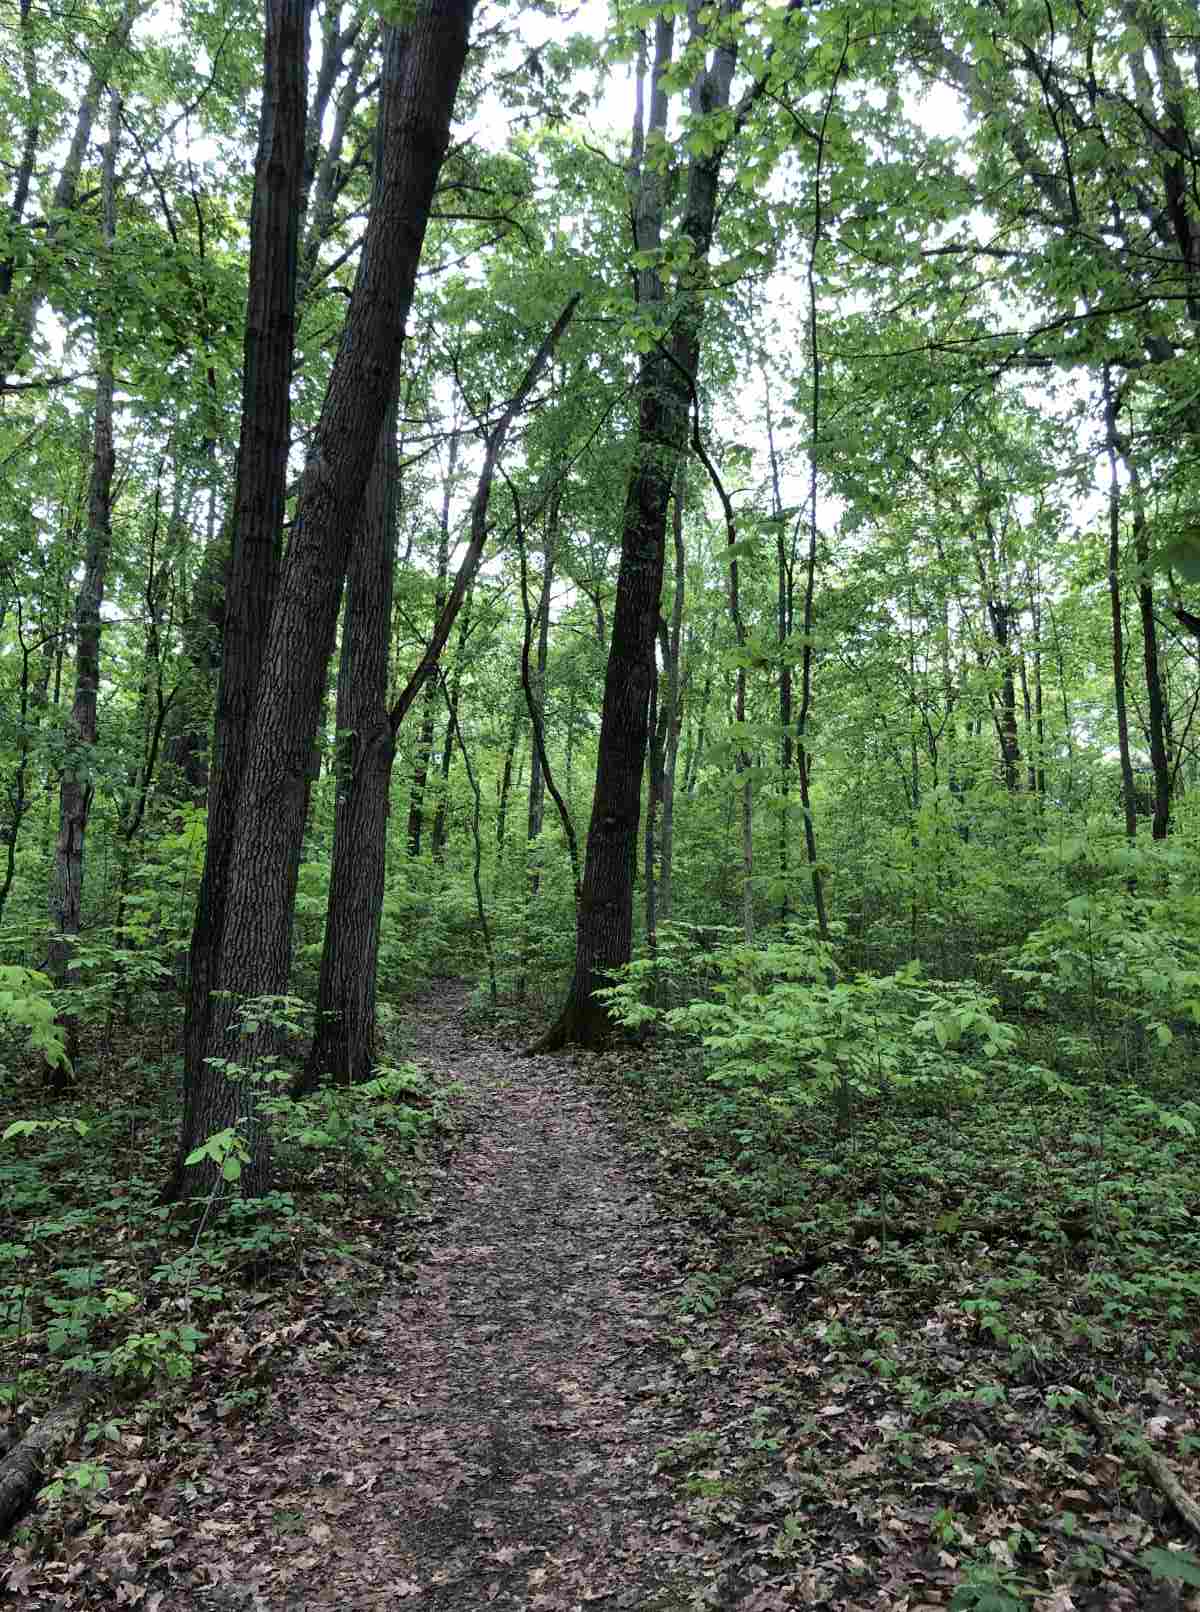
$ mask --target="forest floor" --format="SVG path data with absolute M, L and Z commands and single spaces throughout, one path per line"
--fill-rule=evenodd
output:
M 830 1287 L 813 1277 L 822 1259 L 730 1258 L 706 1228 L 684 1138 L 641 1130 L 622 1094 L 641 1077 L 630 1056 L 526 1058 L 514 1031 L 472 1025 L 467 987 L 447 980 L 406 1010 L 404 1055 L 453 1081 L 463 1129 L 455 1156 L 430 1172 L 413 1259 L 397 1259 L 374 1288 L 309 1282 L 271 1336 L 274 1368 L 252 1417 L 222 1417 L 200 1399 L 179 1401 L 176 1454 L 99 1497 L 84 1545 L 65 1540 L 53 1573 L 23 1554 L 7 1575 L 8 1593 L 30 1607 L 134 1606 L 145 1612 L 365 1612 L 402 1605 L 442 1612 L 527 1608 L 534 1612 L 825 1609 L 836 1611 L 1090 1612 L 1131 1607 L 1157 1612 L 1200 1605 L 1186 1575 L 1155 1577 L 1142 1550 L 1185 1543 L 1189 1533 L 1143 1471 L 1140 1454 L 1072 1417 L 1063 1370 L 1037 1367 L 996 1387 L 992 1339 L 952 1310 L 953 1261 L 916 1310 L 887 1278 L 865 1305 L 853 1263 L 889 1270 L 887 1248 L 861 1238 L 838 1250 Z M 1145 1383 L 1138 1432 L 1170 1453 L 1195 1493 L 1196 1403 L 1162 1375 Z

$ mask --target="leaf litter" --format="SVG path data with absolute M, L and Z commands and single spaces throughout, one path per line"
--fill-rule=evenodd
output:
M 301 1272 L 292 1309 L 224 1342 L 231 1374 L 273 1362 L 264 1408 L 239 1424 L 198 1399 L 177 1409 L 173 1453 L 145 1460 L 138 1434 L 126 1434 L 110 1494 L 92 1501 L 85 1525 L 48 1557 L 18 1546 L 0 1580 L 24 1606 L 133 1606 L 148 1612 L 299 1612 L 393 1607 L 574 1612 L 593 1607 L 661 1612 L 979 1608 L 984 1612 L 1087 1612 L 1136 1606 L 1158 1612 L 1200 1605 L 1186 1584 L 1152 1581 L 1135 1559 L 1154 1539 L 1187 1544 L 1148 1491 L 1131 1486 L 1132 1455 L 1087 1433 L 1065 1440 L 1047 1383 L 1011 1388 L 1005 1397 L 966 1392 L 940 1417 L 915 1415 L 877 1363 L 903 1348 L 945 1382 L 969 1382 L 976 1340 L 951 1304 L 952 1264 L 918 1320 L 883 1282 L 866 1291 L 846 1249 L 837 1292 L 815 1280 L 802 1263 L 748 1261 L 731 1283 L 726 1252 L 680 1198 L 681 1142 L 649 1149 L 622 1128 L 621 1102 L 609 1100 L 622 1058 L 526 1058 L 468 1026 L 467 988 L 446 981 L 412 1010 L 414 1057 L 458 1082 L 464 1141 L 419 1215 L 420 1247 L 367 1299 L 347 1264 L 345 1289 Z M 1184 1452 L 1196 1449 L 1196 1405 L 1165 1395 L 1148 1435 Z M 875 1370 L 846 1341 L 850 1324 L 879 1335 Z

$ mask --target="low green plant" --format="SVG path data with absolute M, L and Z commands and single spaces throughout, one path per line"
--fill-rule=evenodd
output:
M 708 996 L 663 1012 L 648 999 L 647 982 L 654 978 L 643 959 L 602 994 L 618 1022 L 634 1028 L 653 1021 L 672 1033 L 697 1039 L 710 1055 L 707 1082 L 732 1095 L 740 1106 L 748 1099 L 770 1113 L 776 1124 L 786 1124 L 793 1113 L 833 1097 L 845 1123 L 854 1104 L 880 1098 L 959 1099 L 975 1092 L 984 1080 L 986 1067 L 1010 1052 L 1016 1041 L 1016 1030 L 996 1015 L 996 999 L 970 981 L 931 981 L 914 962 L 884 977 L 863 973 L 837 980 L 833 945 L 797 929 L 785 939 L 754 947 L 735 945 L 720 949 L 710 958 L 717 977 Z
M 44 973 L 22 966 L 0 964 L 0 1030 L 9 1029 L 25 1033 L 27 1050 L 43 1058 L 52 1067 L 70 1069 L 64 1034 L 58 1023 L 52 983 Z

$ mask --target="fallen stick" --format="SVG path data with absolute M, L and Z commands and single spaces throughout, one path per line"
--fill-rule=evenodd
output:
M 1060 1522 L 1044 1520 L 1032 1524 L 1040 1531 L 1052 1534 L 1069 1543 L 1090 1544 L 1119 1560 L 1144 1572 L 1148 1570 L 1135 1555 L 1114 1543 L 1098 1532 L 1078 1527 L 1069 1529 Z
M 74 1437 L 91 1397 L 91 1391 L 80 1391 L 54 1409 L 34 1425 L 0 1463 L 0 1536 L 4 1535 L 23 1513 L 36 1494 L 53 1459 Z
M 1168 1463 L 1149 1448 L 1144 1437 L 1132 1439 L 1135 1458 L 1142 1471 L 1156 1486 L 1196 1535 L 1200 1538 L 1200 1504 L 1189 1495 Z M 1111 1441 L 1115 1433 L 1130 1430 L 1113 1427 L 1088 1400 L 1076 1391 L 1072 1400 L 1073 1406 L 1081 1416 L 1101 1437 Z

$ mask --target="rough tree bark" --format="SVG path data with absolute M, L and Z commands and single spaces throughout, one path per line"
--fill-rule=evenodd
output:
M 387 721 L 387 693 L 399 463 L 396 439 L 397 411 L 394 400 L 381 431 L 350 563 L 336 699 L 337 784 L 332 862 L 319 978 L 315 1037 L 297 1095 L 314 1088 L 323 1077 L 342 1084 L 368 1078 L 375 1059 L 376 980 L 386 860 L 386 832 L 395 737 Z
M 263 96 L 250 223 L 249 291 L 244 342 L 241 427 L 223 594 L 222 657 L 210 769 L 207 845 L 191 940 L 184 1038 L 185 1106 L 182 1148 L 166 1193 L 177 1197 L 183 1185 L 183 1161 L 204 1123 L 195 1106 L 212 1081 L 204 1065 L 220 961 L 238 797 L 249 751 L 251 721 L 279 574 L 290 436 L 290 384 L 294 350 L 298 246 L 307 110 L 309 0 L 267 0 L 264 36 Z
M 369 474 L 397 376 L 405 327 L 436 181 L 447 149 L 452 111 L 466 55 L 472 0 L 425 0 L 407 29 L 389 25 L 384 34 L 379 144 L 381 184 L 369 217 L 351 300 L 300 491 L 293 531 L 268 628 L 228 856 L 223 917 L 208 984 L 225 994 L 209 1017 L 198 1060 L 189 1068 L 175 1192 L 197 1178 L 184 1163 L 208 1134 L 239 1125 L 251 1156 L 242 1187 L 255 1195 L 269 1185 L 269 1145 L 257 1115 L 255 1065 L 276 1050 L 269 1025 L 252 1035 L 238 1035 L 242 1000 L 284 992 L 289 978 L 297 844 L 304 831 L 305 784 L 336 625 L 338 602 Z
M 686 561 L 683 531 L 683 518 L 686 493 L 686 468 L 681 465 L 674 492 L 672 527 L 674 552 L 674 592 L 669 626 L 660 635 L 663 652 L 664 687 L 662 705 L 665 740 L 662 774 L 657 916 L 660 923 L 667 923 L 672 916 L 673 889 L 674 801 L 685 681 L 682 660 L 682 631 L 686 578 Z
M 102 623 L 101 613 L 112 532 L 111 515 L 115 460 L 114 435 L 114 360 L 112 320 L 103 315 L 96 319 L 97 375 L 84 566 L 75 609 L 76 637 L 75 689 L 68 727 L 68 751 L 60 778 L 59 824 L 51 873 L 49 972 L 61 985 L 73 980 L 72 954 L 81 928 L 86 831 L 94 791 L 90 755 L 96 745 Z M 102 167 L 103 238 L 105 255 L 111 254 L 116 228 L 116 160 L 120 129 L 120 97 L 113 91 L 110 96 L 109 136 Z M 67 1058 L 73 1067 L 77 1055 L 78 1027 L 74 1013 L 63 1015 Z M 62 1091 L 70 1085 L 70 1070 L 57 1063 L 46 1070 L 53 1088 Z

